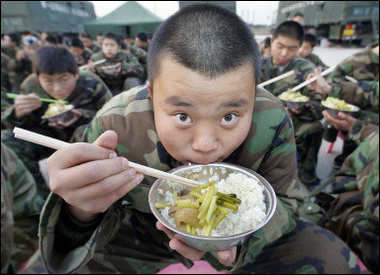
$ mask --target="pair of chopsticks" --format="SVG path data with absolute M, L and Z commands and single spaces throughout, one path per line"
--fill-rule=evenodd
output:
M 97 65 L 105 62 L 106 60 L 107 59 L 102 59 L 100 60 L 99 60 L 95 62 L 94 61 L 94 65 Z M 79 67 L 79 70 L 83 70 L 87 68 L 89 66 L 87 65 L 83 65 Z
M 269 80 L 258 85 L 259 88 L 262 88 L 267 85 L 275 82 L 294 74 L 294 70 L 291 71 L 286 73 Z M 316 79 L 317 81 L 317 77 L 315 76 L 309 80 L 304 82 L 293 88 L 291 90 L 294 92 L 315 81 Z M 333 66 L 328 69 L 324 71 L 319 75 L 324 76 L 330 73 L 335 70 L 336 66 Z
M 54 149 L 59 149 L 71 144 L 66 142 L 39 134 L 23 129 L 16 127 L 15 126 L 14 131 L 15 137 L 20 139 L 44 146 Z M 145 166 L 129 161 L 129 166 L 139 172 L 156 178 L 164 179 L 176 182 L 191 187 L 197 187 L 201 185 L 201 183 L 175 175 L 171 174 L 155 169 Z
M 60 100 L 49 99 L 45 98 L 38 98 L 40 101 L 45 102 L 52 103 L 56 103 L 57 101 L 61 101 Z M 7 93 L 6 96 L 8 98 L 13 98 L 13 99 L 18 97 L 21 95 L 17 94 Z M 62 101 L 65 105 L 66 104 L 69 102 L 67 101 Z

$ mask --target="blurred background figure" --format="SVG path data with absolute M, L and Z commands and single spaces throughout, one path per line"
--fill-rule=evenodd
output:
M 297 22 L 302 25 L 304 20 L 304 16 L 301 12 L 297 12 L 295 13 L 294 13 L 290 20 L 293 21 Z
M 78 66 L 81 66 L 87 64 L 88 61 L 93 53 L 90 49 L 86 49 L 84 46 L 82 41 L 78 38 L 73 38 L 69 48 L 70 51 L 74 56 Z
M 135 42 L 136 46 L 137 46 L 142 49 L 148 52 L 149 45 L 148 42 L 148 37 L 146 33 L 140 32 L 142 33 L 138 33 L 135 37 Z
M 104 33 L 103 35 L 103 32 L 99 32 L 97 35 L 97 41 L 96 42 L 100 45 L 101 45 Z
M 314 55 L 313 50 L 317 43 L 317 41 L 316 37 L 312 34 L 308 33 L 309 34 L 306 34 L 303 42 L 301 47 L 298 52 L 298 56 L 307 60 L 315 65 L 319 70 L 320 71 L 327 70 L 328 66 L 324 64 L 322 60 L 315 54 Z
M 58 40 L 55 36 L 51 35 L 49 35 L 45 38 L 44 42 L 44 46 L 57 46 L 59 45 Z
M 80 37 L 80 38 L 83 43 L 83 44 L 86 49 L 90 49 L 93 53 L 101 52 L 101 46 L 93 40 L 93 38 L 90 34 L 86 33 L 83 33 Z

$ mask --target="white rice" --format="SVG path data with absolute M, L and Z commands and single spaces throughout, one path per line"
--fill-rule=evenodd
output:
M 235 211 L 228 209 L 230 211 L 226 218 L 221 221 L 216 228 L 211 231 L 211 236 L 228 236 L 238 234 L 253 229 L 264 220 L 266 216 L 265 212 L 266 212 L 265 198 L 263 192 L 264 189 L 257 179 L 250 178 L 242 173 L 230 173 L 227 178 L 219 181 L 219 176 L 215 173 L 208 181 L 215 180 L 218 182 L 214 185 L 218 190 L 218 192 L 229 194 L 234 194 L 241 200 L 241 204 L 238 204 L 238 211 Z M 169 206 L 163 209 L 159 209 L 163 218 L 175 227 L 174 217 L 168 217 Z M 173 204 L 173 196 L 172 191 L 167 191 L 165 197 L 166 203 Z M 169 184 L 171 189 L 180 191 L 182 187 L 176 184 Z M 197 229 L 198 236 L 200 235 L 203 229 Z M 202 190 L 202 194 L 206 191 Z

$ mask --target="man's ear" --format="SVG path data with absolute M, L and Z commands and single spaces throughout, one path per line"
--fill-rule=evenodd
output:
M 153 92 L 152 87 L 149 81 L 147 81 L 147 85 L 150 98 L 153 99 Z

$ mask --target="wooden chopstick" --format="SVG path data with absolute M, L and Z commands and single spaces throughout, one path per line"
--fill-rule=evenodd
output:
M 106 61 L 106 59 L 102 59 L 100 60 L 99 60 L 95 62 L 94 61 L 94 65 L 97 65 L 102 63 Z M 83 65 L 79 67 L 79 70 L 83 70 L 87 68 L 88 66 L 88 64 L 84 65 Z
M 39 134 L 26 130 L 21 128 L 15 127 L 13 131 L 15 135 L 15 137 L 21 139 L 44 146 L 54 149 L 59 149 L 70 144 L 66 142 L 56 139 Z M 135 169 L 139 172 L 156 178 L 164 179 L 172 181 L 186 185 L 190 187 L 197 187 L 201 185 L 201 183 L 175 175 L 171 174 L 152 168 L 145 166 L 129 161 L 129 166 Z
M 58 100 L 43 98 L 38 98 L 40 101 L 44 102 L 53 103 L 57 103 L 55 102 L 60 101 L 62 100 Z M 20 96 L 20 94 L 16 94 L 8 93 L 6 95 L 7 98 L 16 98 Z M 67 101 L 61 101 L 65 104 L 66 104 L 69 102 Z
M 295 71 L 293 70 L 291 71 L 290 71 L 286 73 L 271 79 L 262 83 L 257 86 L 260 88 L 262 88 L 267 85 L 282 79 L 287 77 L 293 74 L 294 74 Z
M 317 81 L 317 77 L 315 76 L 309 80 L 304 82 L 293 88 L 291 90 L 294 92 L 315 81 L 316 79 Z M 330 73 L 336 69 L 334 68 L 338 67 L 336 66 L 337 65 L 333 66 L 319 74 L 322 76 L 324 76 Z

